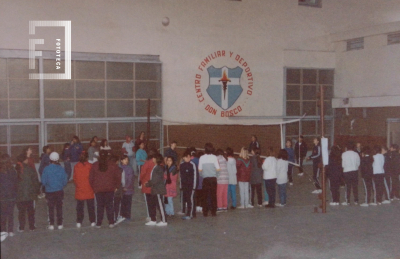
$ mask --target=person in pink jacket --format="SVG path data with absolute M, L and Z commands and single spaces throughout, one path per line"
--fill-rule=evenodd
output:
M 171 157 L 167 157 L 166 162 L 164 177 L 166 181 L 166 190 L 167 194 L 164 196 L 166 197 L 165 204 L 165 209 L 167 216 L 174 216 L 173 198 L 177 196 L 177 180 L 178 176 L 176 167 L 173 162 L 173 158 Z

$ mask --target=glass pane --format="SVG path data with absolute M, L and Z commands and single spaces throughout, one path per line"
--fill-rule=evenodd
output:
M 31 146 L 32 151 L 33 151 L 31 156 L 37 164 L 39 161 L 39 159 L 41 152 L 39 152 L 39 146 L 37 145 L 29 145 L 30 148 Z M 28 146 L 11 146 L 11 154 L 12 158 L 15 158 L 23 152 L 23 149 L 27 147 Z
M 57 69 L 56 67 L 56 63 L 55 59 L 44 59 L 43 62 L 43 69 L 44 73 L 65 73 L 65 61 L 63 58 L 60 62 L 60 69 Z M 74 63 L 72 60 L 71 65 L 71 77 L 73 80 L 74 76 Z M 65 81 L 67 81 L 66 79 Z
M 160 123 L 158 122 L 152 122 L 154 123 L 150 123 L 150 139 L 159 139 L 160 137 Z
M 45 117 L 48 118 L 68 118 L 75 117 L 74 106 L 74 101 L 72 100 L 47 100 L 44 102 L 45 110 Z
M 136 113 L 136 116 L 141 117 L 147 117 L 147 109 L 148 104 L 146 99 L 145 101 L 136 101 L 136 105 L 135 109 Z M 155 115 L 161 116 L 161 101 L 154 100 L 150 100 L 150 116 L 157 116 Z
M 7 144 L 7 126 L 0 126 L 0 144 Z
M 289 116 L 299 116 L 300 114 L 300 102 L 289 101 L 287 102 L 286 103 L 286 115 Z
M 300 82 L 300 69 L 287 69 L 286 72 L 286 83 L 290 83 L 299 84 Z
M 324 111 L 325 115 L 332 115 L 332 108 L 331 101 L 324 101 Z
M 93 136 L 97 136 L 100 139 L 105 139 L 106 137 L 106 124 L 104 123 L 90 123 L 86 124 L 79 124 L 79 136 L 81 141 L 90 141 Z
M 129 80 L 133 80 L 133 63 L 112 62 L 111 62 L 107 62 L 107 79 L 116 79 Z
M 0 146 L 0 154 L 8 154 L 7 146 Z
M 112 99 L 133 99 L 133 82 L 113 81 L 107 81 L 107 98 Z
M 333 97 L 333 86 L 324 86 L 324 100 L 331 100 Z
M 76 79 L 104 79 L 105 77 L 105 64 L 104 62 L 94 61 L 75 61 L 76 71 Z
M 307 101 L 303 102 L 303 109 L 302 113 L 304 114 L 305 112 L 307 115 L 308 116 L 317 115 L 316 108 L 316 102 L 314 101 Z
M 40 142 L 39 141 L 39 126 L 37 125 L 11 125 L 10 128 L 11 140 L 11 144 L 36 143 Z
M 135 88 L 136 94 L 136 98 L 149 98 L 156 99 L 161 98 L 161 83 L 159 82 L 136 82 L 136 86 Z
M 292 123 L 285 124 L 286 126 L 286 135 L 289 136 L 298 136 L 299 134 L 299 123 L 297 122 Z
M 138 80 L 155 80 L 160 81 L 161 79 L 161 64 L 147 63 L 136 63 L 135 66 L 135 79 Z
M 0 100 L 0 119 L 8 119 L 8 101 L 4 100 Z
M 47 98 L 64 98 L 73 99 L 74 97 L 74 89 L 73 80 L 43 80 L 44 82 L 44 97 Z
M 39 111 L 40 107 L 39 100 L 30 100 L 28 101 L 10 101 L 10 115 L 11 119 L 24 118 L 39 118 Z
M 107 117 L 132 117 L 133 115 L 133 100 L 125 101 L 117 100 L 119 101 L 108 101 L 107 104 Z
M 333 85 L 334 83 L 334 70 L 319 70 L 319 83 L 322 84 L 329 84 Z
M 125 140 L 125 136 L 128 135 L 132 136 L 133 130 L 133 123 L 109 123 L 109 139 L 112 140 Z
M 73 136 L 76 135 L 76 125 L 74 124 L 48 124 L 47 127 L 47 137 L 48 137 L 47 141 L 48 143 L 61 142 L 69 142 L 71 141 Z
M 141 132 L 145 132 L 145 139 L 148 139 L 147 132 L 147 123 L 145 122 L 136 122 L 135 125 L 135 134 L 134 139 L 137 140 L 135 139 L 139 138 Z
M 314 85 L 303 85 L 303 100 L 316 100 L 317 95 L 316 86 Z
M 305 135 L 315 135 L 316 133 L 316 121 L 304 121 L 304 120 L 300 123 L 302 123 L 302 134 Z
M 104 81 L 96 81 L 78 80 L 80 81 L 76 81 L 76 97 L 77 99 L 81 98 L 90 99 L 104 99 L 105 93 L 105 85 Z
M 29 59 L 8 59 L 8 73 L 10 78 L 29 78 L 29 73 L 38 73 L 39 71 L 39 65 L 38 60 L 35 60 L 35 69 L 29 69 Z
M 6 68 L 7 60 L 4 58 L 0 58 L 0 78 L 6 78 Z
M 0 79 L 0 99 L 7 99 L 8 97 L 8 91 L 7 80 L 5 79 Z
M 12 98 L 19 98 L 23 99 L 32 98 L 39 98 L 39 80 L 23 79 L 10 79 L 9 82 L 9 97 Z
M 76 101 L 76 117 L 83 118 L 87 118 L 104 117 L 104 101 Z
M 298 85 L 287 85 L 286 88 L 286 99 L 289 100 L 300 100 L 300 86 Z
M 325 137 L 326 135 L 330 135 L 331 129 L 331 121 L 329 120 L 324 120 L 324 131 L 325 135 L 324 133 Z M 318 135 L 321 135 L 321 125 L 320 120 L 316 123 L 318 123 Z
M 317 70 L 313 69 L 303 69 L 303 84 L 316 84 L 317 82 Z

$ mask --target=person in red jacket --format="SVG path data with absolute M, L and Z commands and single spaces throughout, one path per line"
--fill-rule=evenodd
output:
M 92 227 L 96 226 L 95 219 L 94 194 L 94 192 L 90 184 L 89 179 L 90 171 L 92 167 L 92 164 L 88 162 L 88 153 L 83 151 L 79 158 L 79 162 L 75 165 L 74 170 L 73 180 L 76 187 L 75 192 L 75 198 L 77 201 L 76 209 L 77 215 L 77 225 L 76 223 L 77 229 L 81 227 L 84 217 L 84 205 L 85 201 L 86 201 L 89 218 Z
M 140 179 L 141 182 L 144 183 L 149 181 L 151 176 L 151 173 L 156 164 L 154 163 L 152 158 L 158 153 L 156 149 L 150 149 L 148 153 L 147 159 L 141 168 Z M 147 187 L 143 185 L 142 186 L 141 190 L 144 196 L 146 207 L 147 216 L 146 221 L 150 221 L 151 220 L 149 215 L 148 204 L 151 194 L 151 187 Z
M 89 181 L 92 188 L 95 194 L 97 205 L 97 217 L 96 228 L 100 228 L 101 226 L 104 214 L 104 209 L 106 209 L 107 217 L 109 223 L 109 227 L 112 228 L 114 227 L 114 214 L 113 205 L 114 193 L 118 188 L 121 184 L 121 172 L 119 168 L 116 164 L 109 160 L 108 153 L 110 152 L 106 150 L 102 150 L 100 153 L 99 162 L 94 163 L 90 171 Z
M 237 160 L 237 180 L 239 183 L 239 187 L 241 204 L 238 208 L 238 209 L 249 208 L 253 208 L 249 201 L 249 184 L 251 176 L 251 165 L 247 149 L 246 150 L 243 146 L 242 148 L 239 157 Z

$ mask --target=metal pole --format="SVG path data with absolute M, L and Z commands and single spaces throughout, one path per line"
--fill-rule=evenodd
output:
M 147 136 L 146 147 L 145 147 L 147 151 L 148 149 L 148 145 L 150 138 L 150 99 L 148 99 L 147 115 Z
M 321 132 L 321 138 L 325 137 L 324 136 L 324 94 L 323 87 L 324 86 L 320 85 L 320 110 Z M 326 213 L 326 177 L 325 168 L 323 164 L 322 165 L 322 213 Z

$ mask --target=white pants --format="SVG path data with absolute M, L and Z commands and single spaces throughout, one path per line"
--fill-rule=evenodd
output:
M 240 201 L 241 206 L 247 207 L 249 204 L 249 182 L 240 182 L 239 180 Z

